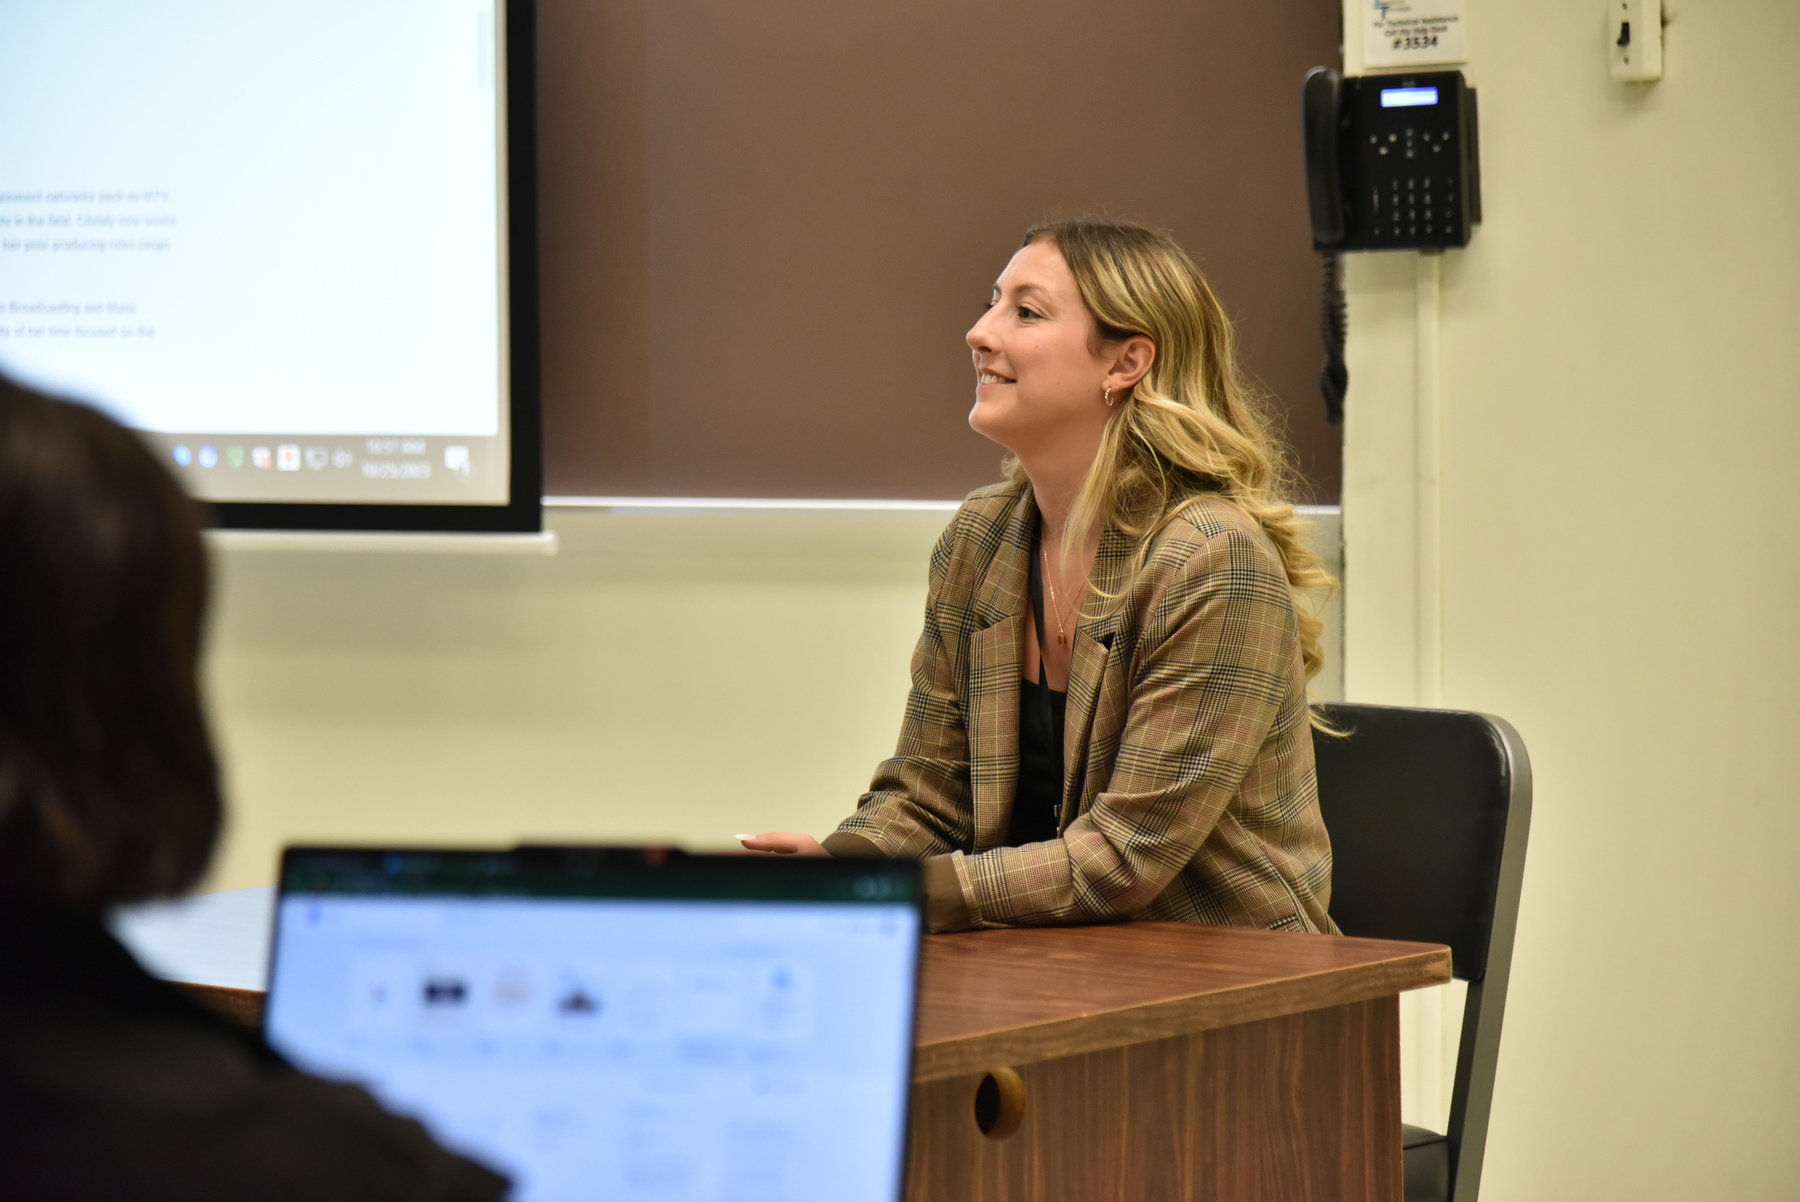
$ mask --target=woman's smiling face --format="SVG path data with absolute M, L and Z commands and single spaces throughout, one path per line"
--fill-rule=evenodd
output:
M 1095 439 L 1112 411 L 1103 403 L 1103 388 L 1114 359 L 1098 343 L 1098 328 L 1056 243 L 1043 239 L 1018 250 L 996 283 L 990 308 L 966 335 L 977 374 L 976 403 L 968 418 L 973 429 L 1024 458 L 1071 438 L 1085 443 Z

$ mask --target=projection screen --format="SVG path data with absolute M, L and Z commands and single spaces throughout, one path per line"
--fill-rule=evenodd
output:
M 306 5 L 214 0 L 15 0 L 0 9 L 0 371 L 23 383 L 98 406 L 137 430 L 223 526 L 309 529 L 538 530 L 541 491 L 532 130 L 532 45 L 530 5 L 502 0 L 310 0 Z

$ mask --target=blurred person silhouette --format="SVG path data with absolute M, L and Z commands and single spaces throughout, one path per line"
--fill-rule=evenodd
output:
M 117 904 L 180 894 L 201 878 L 220 830 L 223 804 L 196 676 L 208 576 L 198 509 L 138 437 L 93 409 L 39 395 L 0 377 L 0 1197 L 51 1200 L 371 1199 L 480 1200 L 504 1197 L 506 1179 L 439 1147 L 418 1123 L 386 1113 L 363 1089 L 313 1078 L 291 1066 L 253 1031 L 230 1022 L 146 973 L 103 924 L 106 911 Z

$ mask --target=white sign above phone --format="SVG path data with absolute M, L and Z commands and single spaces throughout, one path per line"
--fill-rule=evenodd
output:
M 1466 0 L 1364 0 L 1363 57 L 1364 67 L 1401 67 L 1460 63 L 1467 61 L 1466 40 Z

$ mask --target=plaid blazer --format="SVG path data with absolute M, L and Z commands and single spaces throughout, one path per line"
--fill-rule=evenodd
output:
M 1075 630 L 1065 727 L 1065 788 L 1059 840 L 1004 847 L 1019 765 L 1019 698 L 1036 509 L 1030 486 L 1006 483 L 971 493 L 933 551 L 924 627 L 912 660 L 912 681 L 896 755 L 878 767 L 870 790 L 832 840 L 894 856 L 950 855 L 970 927 L 1091 923 L 1130 917 L 1337 933 L 1329 915 L 1331 852 L 1318 805 L 1305 679 L 1292 596 L 1280 556 L 1254 521 L 1222 498 L 1199 497 L 1158 535 L 1122 606 L 1102 617 L 1091 597 Z M 1100 590 L 1117 594 L 1131 567 L 1136 543 L 1108 528 L 1099 545 L 1092 578 Z

